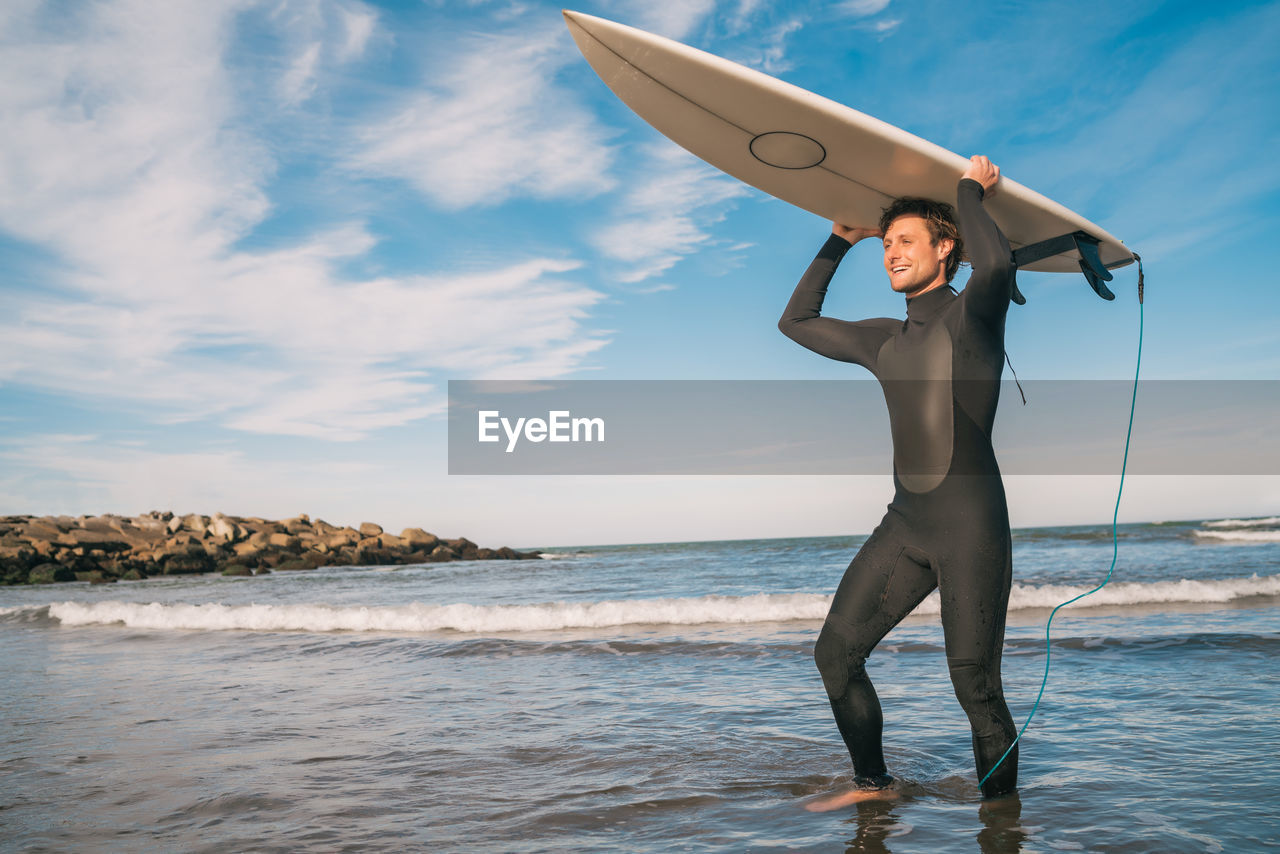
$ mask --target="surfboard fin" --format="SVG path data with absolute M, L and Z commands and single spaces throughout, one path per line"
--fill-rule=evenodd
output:
M 1028 245 L 1013 251 L 1014 268 L 1020 268 L 1045 258 L 1074 250 L 1079 254 L 1081 271 L 1092 288 L 1103 299 L 1114 300 L 1116 295 L 1103 283 L 1112 280 L 1113 276 L 1103 263 L 1098 250 L 1099 240 L 1085 232 L 1078 231 Z M 1021 306 L 1025 302 L 1014 283 L 1013 301 Z

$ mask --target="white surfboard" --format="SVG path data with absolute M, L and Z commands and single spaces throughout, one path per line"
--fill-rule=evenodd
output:
M 957 183 L 969 160 L 882 121 L 776 78 L 663 37 L 593 16 L 567 10 L 563 13 L 574 40 L 592 67 L 621 100 L 664 135 L 717 168 L 769 194 L 827 219 L 853 225 L 875 225 L 885 205 L 900 196 L 916 196 L 954 203 Z M 1109 269 L 1131 263 L 1135 258 L 1119 239 L 1065 207 L 1003 176 L 996 192 L 985 205 L 1015 249 L 1081 231 L 1095 239 L 1102 264 Z M 1081 272 L 1081 251 L 1069 239 L 1052 254 L 1022 267 L 1045 272 Z M 1110 298 L 1104 285 L 1098 292 Z

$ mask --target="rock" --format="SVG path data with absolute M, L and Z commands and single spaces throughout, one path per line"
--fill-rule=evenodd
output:
M 182 528 L 190 532 L 199 537 L 203 537 L 206 533 L 209 519 L 198 514 L 190 514 L 182 518 Z
M 409 544 L 415 546 L 420 546 L 430 549 L 438 545 L 440 541 L 438 537 L 425 531 L 420 528 L 406 528 L 401 532 L 400 537 Z
M 169 535 L 165 525 L 156 521 L 151 527 L 133 526 L 127 520 L 114 527 L 126 543 L 134 550 L 147 546 L 153 546 L 163 541 Z
M 246 565 L 238 563 L 231 563 L 224 566 L 221 574 L 224 576 L 252 576 L 254 573 L 252 569 Z
M 298 537 L 285 533 L 274 533 L 269 536 L 268 541 L 270 545 L 291 550 L 299 549 L 300 541 Z
M 296 555 L 274 547 L 269 547 L 268 549 L 261 552 L 256 556 L 259 566 L 266 566 L 270 568 L 276 568 L 282 563 L 296 559 Z
M 28 578 L 28 583 L 35 584 L 43 584 L 73 581 L 77 579 L 75 573 L 72 569 L 53 563 L 43 563 L 31 569 Z
M 27 523 L 21 534 L 29 540 L 39 539 L 49 541 L 56 541 L 65 531 L 47 519 L 37 519 Z
M 287 533 L 294 534 L 313 533 L 313 529 L 309 517 L 304 514 L 297 517 L 286 520 L 282 523 Z
M 169 575 L 206 573 L 212 571 L 214 564 L 212 557 L 199 546 L 195 546 L 182 553 L 170 554 L 164 562 L 164 574 Z
M 238 557 L 246 557 L 256 555 L 262 549 L 262 545 L 256 544 L 249 541 L 236 543 L 232 548 L 234 554 Z
M 237 540 L 237 530 L 244 530 L 221 513 L 217 513 L 212 518 L 208 527 L 209 534 L 216 539 L 220 539 L 227 542 L 233 542 Z
M 330 534 L 322 541 L 331 549 L 337 549 L 347 546 L 353 545 L 359 542 L 361 538 L 359 533 L 352 529 L 346 528 Z
M 68 547 L 78 547 L 86 549 L 100 549 L 104 551 L 127 551 L 132 547 L 127 539 L 120 533 L 110 528 L 102 530 L 95 530 L 76 528 L 62 534 L 55 541 L 60 545 Z
M 481 548 L 465 537 L 446 541 L 420 528 L 404 528 L 399 536 L 388 533 L 377 523 L 365 522 L 358 529 L 334 526 L 303 514 L 280 522 L 254 517 L 233 517 L 220 512 L 209 516 L 154 511 L 138 517 L 124 517 L 114 514 L 34 517 L 29 515 L 0 516 L 0 584 L 49 583 L 79 578 L 103 584 L 119 578 L 138 579 L 163 573 L 170 575 L 232 570 L 238 573 L 279 566 L 295 569 L 353 565 L 398 565 L 439 561 L 537 558 L 537 552 L 523 553 L 504 547 L 499 549 Z

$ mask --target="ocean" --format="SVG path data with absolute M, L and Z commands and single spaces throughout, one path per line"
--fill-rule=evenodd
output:
M 887 637 L 867 663 L 884 705 L 886 760 L 900 782 L 896 797 L 825 813 L 808 813 L 805 804 L 848 783 L 852 772 L 812 660 L 812 646 L 832 592 L 863 536 L 548 548 L 543 560 L 328 569 L 245 578 L 177 577 L 95 586 L 84 584 L 0 588 L 0 751 L 0 850 L 8 851 L 913 852 L 1247 852 L 1274 849 L 1280 841 L 1280 517 L 1122 525 L 1115 574 L 1109 586 L 1054 618 L 1049 686 L 1021 745 L 1019 795 L 983 803 L 976 787 L 966 720 L 951 691 L 934 597 Z M 1035 701 L 1045 662 L 1044 626 L 1051 606 L 1099 584 L 1112 560 L 1111 527 L 1026 528 L 1014 532 L 1014 581 L 1003 667 L 1005 691 L 1019 726 Z

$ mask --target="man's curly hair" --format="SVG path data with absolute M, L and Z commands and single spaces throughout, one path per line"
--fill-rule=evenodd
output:
M 948 283 L 953 279 L 961 263 L 968 260 L 964 253 L 963 243 L 959 234 L 953 206 L 947 203 L 916 197 L 903 197 L 895 200 L 883 210 L 879 223 L 879 227 L 882 234 L 886 232 L 893 221 L 902 216 L 919 216 L 925 220 L 935 246 L 943 239 L 953 240 L 953 248 L 946 260 L 946 279 Z

